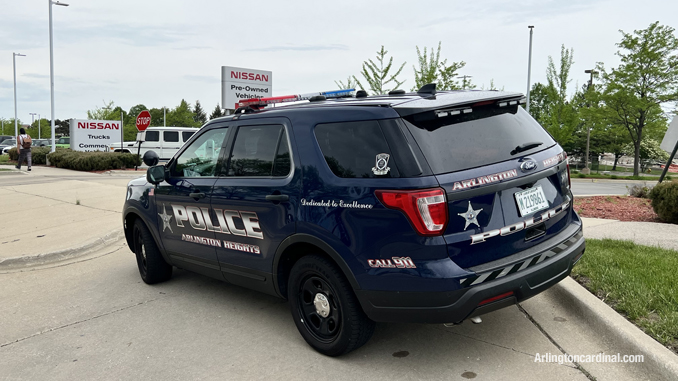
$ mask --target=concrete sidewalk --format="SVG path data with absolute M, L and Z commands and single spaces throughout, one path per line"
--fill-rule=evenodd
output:
M 144 171 L 121 174 L 101 174 L 71 171 L 57 168 L 34 166 L 31 172 L 17 171 L 12 168 L 13 173 L 4 170 L 0 179 L 0 268 L 6 266 L 29 265 L 35 261 L 47 261 L 76 255 L 111 240 L 119 239 L 122 235 L 121 213 L 126 193 L 126 186 L 131 178 L 145 175 Z

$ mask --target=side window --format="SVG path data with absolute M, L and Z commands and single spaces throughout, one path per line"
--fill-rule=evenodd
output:
M 284 128 L 280 125 L 263 125 L 259 126 L 245 126 L 239 127 L 234 143 L 227 176 L 286 176 L 291 171 L 291 166 L 289 148 Z
M 193 131 L 184 131 L 182 132 L 182 136 L 183 142 L 184 142 L 188 141 L 195 132 Z
M 163 134 L 163 141 L 166 142 L 179 142 L 179 132 L 175 131 L 164 131 Z
M 336 176 L 344 178 L 378 178 L 399 177 L 398 170 L 392 158 L 391 150 L 377 121 L 360 121 L 317 125 L 315 129 L 316 138 L 328 166 Z
M 219 155 L 227 132 L 227 128 L 220 128 L 207 131 L 192 143 L 177 159 L 171 171 L 172 176 L 185 177 L 212 177 L 216 176 L 216 167 L 218 163 Z
M 146 136 L 145 141 L 150 142 L 158 142 L 159 140 L 159 131 L 146 131 Z

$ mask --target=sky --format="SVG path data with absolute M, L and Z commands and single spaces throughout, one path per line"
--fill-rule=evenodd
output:
M 192 107 L 198 99 L 208 114 L 221 102 L 221 65 L 273 71 L 273 95 L 297 94 L 336 89 L 335 80 L 345 81 L 351 75 L 359 76 L 363 61 L 374 57 L 383 44 L 398 66 L 406 62 L 400 79 L 406 80 L 402 87 L 409 91 L 414 85 L 413 65 L 417 62 L 416 47 L 430 49 L 442 42 L 441 59 L 467 62 L 458 75 L 469 75 L 478 88 L 488 88 L 492 80 L 497 88 L 526 93 L 529 43 L 529 25 L 534 25 L 531 82 L 546 82 L 546 69 L 549 55 L 558 63 L 561 45 L 574 49 L 574 63 L 571 73 L 570 93 L 588 81 L 586 70 L 603 61 L 606 67 L 617 67 L 616 45 L 622 38 L 621 30 L 627 33 L 646 28 L 653 22 L 678 28 L 678 1 L 646 0 L 642 2 L 626 0 L 440 1 L 411 0 L 265 1 L 183 0 L 64 0 L 69 6 L 53 6 L 55 119 L 86 118 L 88 112 L 111 101 L 126 110 L 141 103 L 149 108 L 176 107 L 184 98 Z M 49 0 L 0 0 L 0 118 L 14 118 L 12 53 L 22 53 L 27 57 L 16 57 L 17 117 L 24 123 L 31 123 L 31 112 L 50 118 L 49 33 Z

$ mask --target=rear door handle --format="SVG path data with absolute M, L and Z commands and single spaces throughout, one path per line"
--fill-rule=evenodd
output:
M 274 202 L 285 202 L 289 200 L 289 196 L 287 195 L 278 194 L 275 194 L 271 195 L 267 195 L 265 196 L 266 200 Z
M 201 192 L 193 192 L 189 194 L 189 197 L 196 199 L 204 198 L 205 197 L 205 193 Z

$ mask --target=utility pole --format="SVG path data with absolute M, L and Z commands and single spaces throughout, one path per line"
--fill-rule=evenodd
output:
M 528 59 L 528 69 L 527 82 L 526 105 L 526 110 L 529 114 L 530 106 L 530 93 L 531 87 L 530 89 L 531 83 L 530 85 L 531 77 L 531 62 L 532 48 L 533 30 L 534 26 L 527 26 L 530 30 L 529 48 Z
M 590 126 L 587 125 L 587 138 L 585 156 L 585 168 L 580 173 L 586 174 L 590 174 L 589 161 L 589 157 L 590 135 Z M 585 73 L 590 74 L 590 79 L 587 88 L 587 93 L 589 92 L 592 85 L 593 75 L 599 74 L 599 72 L 593 69 L 585 70 Z M 590 107 L 590 104 L 587 105 Z

